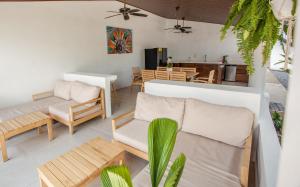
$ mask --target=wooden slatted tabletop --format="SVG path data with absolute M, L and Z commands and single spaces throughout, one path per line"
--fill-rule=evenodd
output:
M 49 140 L 53 140 L 52 123 L 52 119 L 47 115 L 41 112 L 34 112 L 20 116 L 17 117 L 11 120 L 3 121 L 5 122 L 0 122 L 0 142 L 2 153 L 3 161 L 5 161 L 8 159 L 6 145 L 6 140 L 12 137 L 20 134 L 38 127 L 38 133 L 40 133 L 40 127 L 44 125 L 47 125 L 48 129 L 48 136 Z
M 125 153 L 124 149 L 113 143 L 104 140 L 100 138 L 96 138 L 80 146 L 75 148 L 53 160 L 52 160 L 41 166 L 37 169 L 38 171 L 41 186 L 65 187 L 74 186 L 85 186 L 97 177 L 99 177 L 101 171 L 106 167 L 114 163 L 118 163 L 123 160 L 124 154 Z

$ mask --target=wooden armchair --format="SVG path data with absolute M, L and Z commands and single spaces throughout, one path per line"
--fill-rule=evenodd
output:
M 170 80 L 177 81 L 186 81 L 187 77 L 186 72 L 172 72 L 174 71 L 170 72 Z
M 142 70 L 142 89 L 140 90 L 144 91 L 144 83 L 148 81 L 156 79 L 155 78 L 155 71 L 153 70 Z
M 104 118 L 105 120 L 105 112 L 104 95 L 104 91 L 102 88 L 101 90 L 98 98 L 93 99 L 86 102 L 81 103 L 74 105 L 72 105 L 68 106 L 68 119 L 65 118 L 53 112 L 51 112 L 51 107 L 50 105 L 49 110 L 51 118 L 69 127 L 69 131 L 72 135 L 74 131 L 74 127 L 94 118 L 101 116 L 103 120 Z
M 141 71 L 139 67 L 132 67 L 132 77 L 131 90 L 131 94 L 134 86 L 139 86 L 141 91 L 142 89 L 142 78 Z
M 159 80 L 169 80 L 169 73 L 166 71 L 155 71 L 155 78 Z
M 208 77 L 198 77 L 194 80 L 192 80 L 192 82 L 205 83 L 209 84 L 213 84 L 214 78 L 215 70 L 211 70 Z

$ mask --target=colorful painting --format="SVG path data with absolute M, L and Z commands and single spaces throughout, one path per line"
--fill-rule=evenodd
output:
M 107 36 L 108 54 L 117 54 L 128 53 L 132 53 L 132 30 L 128 29 L 119 28 L 111 27 L 107 26 Z

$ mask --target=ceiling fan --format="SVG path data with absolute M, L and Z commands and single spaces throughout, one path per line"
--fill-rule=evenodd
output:
M 183 16 L 182 21 L 182 27 L 181 27 L 178 29 L 176 30 L 180 30 L 173 33 L 185 33 L 188 34 L 193 32 L 191 30 L 187 30 L 193 28 L 191 27 L 185 27 L 184 24 L 185 19 Z
M 176 9 L 176 15 L 175 13 L 176 19 L 176 25 L 173 26 L 173 27 L 165 29 L 166 30 L 175 30 L 186 31 L 186 29 L 191 29 L 191 27 L 188 27 L 184 26 L 184 18 L 182 18 L 183 20 L 183 25 L 180 25 L 179 22 L 178 14 L 180 7 L 178 6 L 174 9 Z
M 116 13 L 116 14 L 111 16 L 105 17 L 105 19 L 121 15 L 123 15 L 124 20 L 128 20 L 130 19 L 130 15 L 135 16 L 143 17 L 147 17 L 148 15 L 140 13 L 137 13 L 141 10 L 139 9 L 131 9 L 126 6 L 126 1 L 124 1 L 124 6 L 117 11 L 106 11 L 112 13 Z

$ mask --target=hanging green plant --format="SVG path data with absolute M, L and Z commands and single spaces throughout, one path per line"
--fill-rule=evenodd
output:
M 236 35 L 237 39 L 238 50 L 247 65 L 248 74 L 254 73 L 253 56 L 255 50 L 261 43 L 263 46 L 263 66 L 267 63 L 270 57 L 271 51 L 279 37 L 281 23 L 276 19 L 273 13 L 269 0 L 236 0 L 232 6 L 228 17 L 223 28 L 221 30 L 221 39 L 225 38 L 227 32 L 234 23 L 232 30 L 235 35 Z

